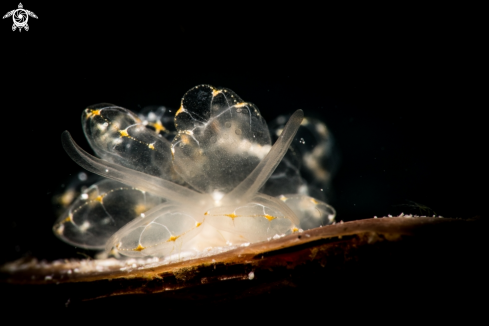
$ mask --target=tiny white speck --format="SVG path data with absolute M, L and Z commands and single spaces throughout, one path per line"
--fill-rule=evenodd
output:
M 255 275 L 254 276 L 254 272 L 253 271 L 249 273 L 248 276 L 249 280 L 253 280 Z

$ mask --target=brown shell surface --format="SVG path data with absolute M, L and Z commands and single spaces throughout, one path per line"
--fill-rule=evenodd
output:
M 40 262 L 34 259 L 11 262 L 0 268 L 0 285 L 5 293 L 35 293 L 40 296 L 46 293 L 72 303 L 109 297 L 139 295 L 151 296 L 159 294 L 158 298 L 219 301 L 252 297 L 286 288 L 311 289 L 337 289 L 334 280 L 349 280 L 350 284 L 360 285 L 366 277 L 374 277 L 379 273 L 398 273 L 399 277 L 408 277 L 417 273 L 428 273 L 443 272 L 451 260 L 471 267 L 473 255 L 466 254 L 480 251 L 477 234 L 483 222 L 479 219 L 469 220 L 420 217 L 395 217 L 391 218 L 378 218 L 354 221 L 317 228 L 227 251 L 211 256 L 171 263 L 163 263 L 154 259 L 142 260 L 71 260 L 48 262 Z

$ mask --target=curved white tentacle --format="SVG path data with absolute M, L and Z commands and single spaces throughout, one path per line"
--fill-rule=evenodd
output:
M 62 143 L 64 148 L 70 157 L 79 165 L 89 171 L 110 179 L 118 181 L 123 183 L 154 194 L 166 199 L 172 201 L 187 205 L 204 204 L 212 200 L 209 195 L 201 194 L 188 188 L 181 186 L 169 181 L 165 180 L 112 163 L 103 160 L 95 157 L 89 154 L 79 147 L 74 141 L 68 131 L 62 133 Z
M 251 174 L 230 192 L 224 196 L 222 201 L 228 203 L 234 203 L 238 204 L 247 202 L 252 198 L 265 183 L 278 165 L 287 151 L 304 117 L 302 110 L 297 110 L 291 117 L 284 128 L 282 133 L 279 138 L 275 143 L 270 151 L 262 161 L 256 167 Z

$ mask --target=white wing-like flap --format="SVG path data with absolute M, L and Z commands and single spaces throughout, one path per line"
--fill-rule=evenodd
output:
M 11 16 L 12 16 L 12 14 L 16 11 L 14 10 L 13 10 L 9 12 L 3 16 L 3 19 L 7 18 Z
M 64 214 L 59 217 L 53 228 L 55 234 L 65 241 L 76 246 L 91 249 L 103 249 L 108 239 L 116 232 L 126 224 L 150 209 L 164 202 L 162 198 L 154 196 L 150 194 L 114 181 L 105 179 L 94 184 L 80 195 L 72 204 Z
M 34 18 L 38 18 L 37 15 L 35 15 L 32 11 L 26 10 L 25 10 L 28 15 Z
M 265 183 L 271 175 L 286 153 L 303 119 L 303 110 L 297 110 L 291 117 L 284 128 L 281 135 L 267 155 L 244 180 L 223 198 L 223 202 L 234 203 L 244 203 L 251 199 Z
M 255 105 L 244 101 L 232 91 L 227 89 L 220 89 L 207 85 L 202 85 L 193 88 L 186 93 L 182 100 L 181 105 L 175 116 L 175 123 L 178 133 L 172 143 L 173 161 L 175 169 L 183 178 L 187 182 L 200 191 L 208 193 L 218 192 L 223 193 L 229 192 L 248 176 L 268 152 L 271 147 L 269 131 L 265 121 Z
M 210 200 L 209 196 L 201 194 L 193 190 L 166 180 L 162 179 L 109 162 L 95 157 L 87 153 L 74 142 L 69 132 L 65 131 L 62 135 L 62 143 L 65 150 L 74 161 L 82 167 L 89 171 L 99 175 L 151 193 L 157 196 L 185 205 L 193 205 L 203 203 Z

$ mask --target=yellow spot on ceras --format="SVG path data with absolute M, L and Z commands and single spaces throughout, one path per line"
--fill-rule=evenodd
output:
M 213 97 L 217 96 L 219 94 L 223 92 L 220 90 L 213 89 L 212 93 Z
M 103 203 L 103 199 L 104 195 L 99 195 L 99 196 L 95 198 L 95 200 L 101 203 Z
M 275 219 L 277 218 L 268 214 L 265 214 L 264 216 L 267 220 L 272 221 L 274 219 Z
M 288 198 L 283 195 L 281 195 L 279 199 L 284 202 L 286 202 L 287 199 Z
M 200 222 L 196 222 L 195 226 L 198 227 L 203 224 Z
M 109 256 L 112 256 L 116 258 L 119 258 L 120 256 L 118 252 L 118 247 L 120 247 L 120 246 L 119 244 L 116 250 L 116 248 L 112 248 L 109 253 Z
M 86 110 L 91 112 L 87 113 L 87 114 L 86 118 L 88 119 L 94 116 L 97 116 L 101 114 L 101 110 L 100 109 L 98 110 L 92 110 L 88 109 Z
M 145 249 L 147 249 L 139 243 L 137 247 L 131 250 L 136 251 L 141 251 Z
M 318 203 L 316 199 L 312 198 L 310 198 L 310 200 L 312 203 L 317 205 Z
M 136 216 L 140 216 L 143 213 L 148 209 L 146 205 L 142 204 L 137 204 L 139 205 L 136 205 L 134 209 L 135 211 Z
M 185 136 L 180 138 L 182 143 L 186 145 L 190 144 L 190 137 Z M 183 130 L 185 131 L 181 131 L 180 133 L 186 135 L 193 135 L 193 132 L 189 130 Z
M 119 130 L 120 136 L 123 137 L 129 137 L 129 135 L 127 131 L 128 130 Z
M 232 214 L 225 214 L 223 215 L 229 217 L 234 220 L 235 218 L 240 217 L 234 213 L 230 213 Z
M 148 147 L 153 150 L 155 150 L 154 144 L 149 144 Z
M 294 232 L 294 233 L 299 231 L 300 230 L 296 227 L 294 227 L 293 229 L 292 227 L 292 232 Z
M 183 109 L 183 104 L 177 111 L 175 114 L 175 117 L 179 115 L 181 113 L 185 111 L 184 107 Z
M 210 214 L 208 210 L 207 212 L 204 213 L 204 215 L 209 215 Z
M 180 236 L 172 236 L 174 235 L 170 236 L 170 237 L 167 241 L 167 242 L 171 242 L 171 241 L 175 242 L 179 237 Z
M 165 131 L 166 129 L 159 120 L 157 122 L 149 124 L 154 128 L 155 128 L 155 132 L 158 133 L 161 131 Z
M 244 102 L 243 102 L 233 105 L 237 108 L 243 107 L 248 105 L 248 103 Z
M 71 213 L 70 213 L 68 217 L 65 218 L 62 222 L 62 223 L 73 222 L 73 217 Z

